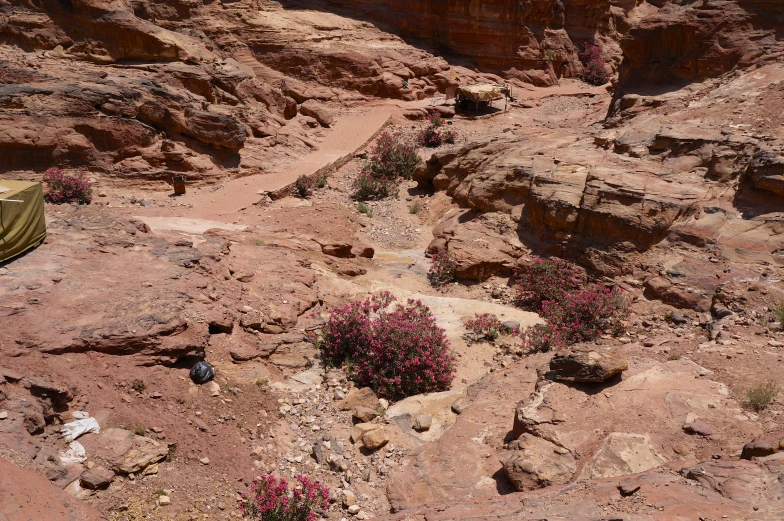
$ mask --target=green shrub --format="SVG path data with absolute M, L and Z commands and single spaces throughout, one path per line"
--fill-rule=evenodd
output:
M 780 323 L 780 327 L 784 328 L 784 301 L 776 301 L 771 308 L 775 318 Z
M 370 208 L 367 204 L 363 202 L 359 202 L 356 207 L 359 213 L 361 213 L 367 215 L 368 217 L 372 217 L 373 213 L 372 208 Z
M 146 384 L 143 380 L 139 379 L 135 379 L 130 386 L 134 389 L 133 390 L 139 393 L 143 393 L 146 388 Z
M 421 204 L 417 201 L 412 204 L 409 208 L 410 215 L 411 214 L 418 214 L 421 209 Z
M 762 382 L 746 390 L 746 394 L 750 405 L 755 411 L 759 412 L 765 409 L 770 404 L 780 391 L 778 384 L 772 379 L 765 382 Z

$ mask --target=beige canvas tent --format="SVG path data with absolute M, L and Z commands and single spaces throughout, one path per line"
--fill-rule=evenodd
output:
M 493 84 L 473 84 L 475 85 L 460 86 L 457 90 L 457 97 L 464 98 L 472 102 L 486 101 L 487 102 L 502 99 L 505 97 L 501 86 Z
M 486 107 L 493 101 L 508 98 L 510 92 L 508 88 L 499 85 L 487 83 L 488 84 L 477 84 L 462 86 L 458 87 L 456 93 L 456 104 L 465 109 L 472 105 L 477 109 Z
M 43 191 L 41 183 L 14 181 L 0 179 L 0 262 L 10 259 L 40 244 L 46 236 Z

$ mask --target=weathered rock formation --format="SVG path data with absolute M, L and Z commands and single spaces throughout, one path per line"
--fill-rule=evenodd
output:
M 311 115 L 324 126 L 330 126 L 336 108 L 374 96 L 419 100 L 457 83 L 446 61 L 405 45 L 401 40 L 365 24 L 330 15 L 284 10 L 279 4 L 246 0 L 231 3 L 192 1 L 162 3 L 141 1 L 79 0 L 75 2 L 0 2 L 0 119 L 0 172 L 40 171 L 52 166 L 85 168 L 119 178 L 133 178 L 159 182 L 180 174 L 192 181 L 215 179 L 218 174 L 239 175 L 262 172 L 314 148 L 323 133 Z
M 629 28 L 629 20 L 637 3 L 633 0 L 623 1 L 593 0 L 504 0 L 497 2 L 459 0 L 450 2 L 397 0 L 390 2 L 375 0 L 326 0 L 325 4 L 345 15 L 371 19 L 394 32 L 437 48 L 450 55 L 455 55 L 483 69 L 496 72 L 541 86 L 555 85 L 560 77 L 575 77 L 582 73 L 583 67 L 577 56 L 578 46 L 585 42 L 600 42 L 603 46 L 611 68 L 615 68 L 620 57 L 617 41 Z

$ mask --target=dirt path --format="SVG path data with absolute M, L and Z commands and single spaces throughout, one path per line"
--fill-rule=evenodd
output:
M 249 176 L 231 180 L 215 188 L 190 189 L 185 195 L 178 198 L 178 202 L 193 205 L 188 209 L 178 208 L 177 213 L 183 216 L 214 219 L 222 216 L 233 215 L 261 199 L 260 193 L 274 193 L 295 182 L 300 175 L 310 175 L 352 154 L 374 136 L 398 108 L 395 104 L 379 104 L 365 107 L 339 119 L 316 150 L 292 164 L 280 168 L 274 172 Z

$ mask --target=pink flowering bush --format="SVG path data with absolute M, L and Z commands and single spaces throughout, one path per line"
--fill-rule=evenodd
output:
M 365 168 L 371 175 L 378 178 L 383 177 L 391 179 L 401 178 L 410 179 L 414 171 L 421 161 L 415 144 L 401 133 L 382 132 L 370 152 Z
M 272 475 L 255 477 L 249 488 L 249 494 L 243 495 L 240 509 L 244 518 L 266 521 L 314 521 L 316 517 L 316 509 L 323 510 L 328 508 L 329 490 L 320 483 L 311 481 L 305 476 L 296 476 L 297 485 L 292 491 L 284 478 L 279 479 Z
M 448 250 L 444 249 L 432 255 L 431 260 L 431 265 L 427 277 L 431 284 L 437 288 L 454 281 L 456 277 L 457 264 L 452 254 Z
M 543 316 L 553 327 L 558 329 L 565 342 L 569 344 L 594 340 L 602 334 L 608 333 L 617 335 L 623 331 L 623 321 L 628 317 L 629 309 L 629 302 L 620 289 L 598 285 L 591 288 L 565 293 L 563 299 L 559 301 L 545 301 L 542 305 Z
M 394 400 L 421 393 L 449 390 L 454 374 L 454 365 L 444 330 L 438 327 L 430 310 L 420 301 L 409 300 L 406 304 L 393 304 L 395 298 L 387 292 L 363 301 L 350 303 L 333 311 L 324 328 L 322 339 L 319 343 L 326 365 L 343 366 L 358 386 L 372 388 L 379 396 Z
M 44 197 L 46 202 L 54 204 L 68 204 L 72 203 L 83 204 L 87 204 L 91 203 L 92 193 L 89 180 L 84 179 L 82 175 L 76 176 L 65 175 L 60 169 L 52 168 L 44 172 L 43 181 L 47 186 L 47 191 Z
M 584 43 L 581 51 L 577 54 L 584 67 L 584 71 L 582 79 L 588 83 L 598 86 L 603 85 L 609 81 L 610 77 L 606 70 L 602 49 L 600 45 L 592 43 Z
M 573 264 L 558 258 L 539 259 L 535 260 L 518 275 L 517 288 L 517 299 L 540 310 L 543 302 L 548 300 L 553 301 L 561 301 L 564 293 L 576 290 L 584 283 L 584 276 L 581 270 Z
M 499 337 L 502 324 L 496 315 L 488 313 L 484 313 L 480 314 L 475 314 L 474 318 L 467 321 L 465 328 L 474 333 L 478 337 L 485 340 L 492 341 Z
M 353 183 L 354 192 L 352 196 L 355 200 L 362 201 L 383 199 L 389 196 L 397 185 L 396 179 L 392 179 L 385 177 L 374 177 L 370 172 L 363 170 L 359 174 L 355 179 Z
M 558 329 L 554 328 L 549 324 L 537 324 L 521 332 L 522 346 L 523 351 L 528 354 L 533 354 L 539 352 L 547 352 L 565 347 L 565 343 Z
M 409 179 L 421 161 L 417 152 L 417 145 L 400 133 L 391 133 L 386 131 L 380 134 L 365 163 L 361 172 L 354 182 L 354 189 L 353 198 L 358 200 L 381 199 L 390 195 L 400 178 Z
M 444 143 L 451 144 L 455 143 L 457 136 L 455 131 L 444 127 L 443 122 L 439 116 L 435 116 L 430 119 L 429 125 L 419 133 L 417 140 L 420 145 L 429 148 L 435 148 L 440 146 Z
M 523 350 L 529 353 L 550 351 L 580 342 L 592 341 L 604 334 L 618 335 L 624 330 L 624 323 L 629 313 L 629 302 L 620 288 L 612 288 L 599 284 L 584 289 L 585 275 L 578 267 L 561 259 L 536 259 L 519 277 L 517 289 L 519 300 L 533 306 L 547 321 L 546 325 L 541 324 L 528 329 L 521 334 Z
M 302 174 L 295 183 L 295 189 L 301 198 L 306 198 L 312 196 L 316 189 L 323 188 L 326 184 L 326 175 L 322 175 L 311 177 Z

